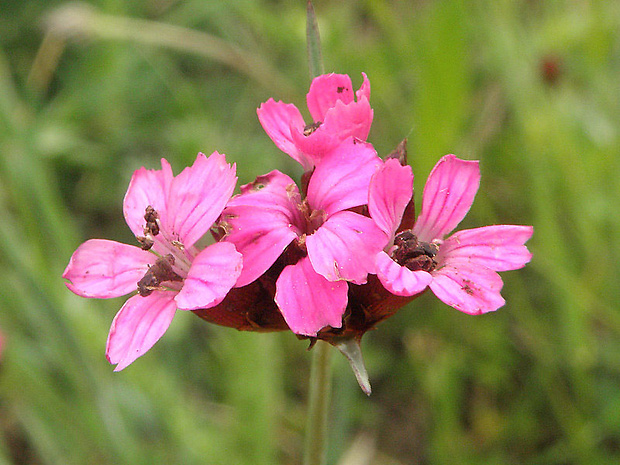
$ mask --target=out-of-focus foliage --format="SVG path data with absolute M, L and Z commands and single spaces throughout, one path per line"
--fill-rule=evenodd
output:
M 237 164 L 241 184 L 276 167 L 298 177 L 298 168 L 270 142 L 257 121 L 255 108 L 270 97 L 302 104 L 309 83 L 305 53 L 305 1 L 93 0 L 86 4 L 38 0 L 0 1 L 0 329 L 6 338 L 0 366 L 0 464 L 299 464 L 309 360 L 305 344 L 290 334 L 245 334 L 209 325 L 190 314 L 178 314 L 166 336 L 145 356 L 121 373 L 113 373 L 103 354 L 108 326 L 123 300 L 93 301 L 75 297 L 64 286 L 60 276 L 74 248 L 94 236 L 134 243 L 122 217 L 121 202 L 132 171 L 142 165 L 156 169 L 165 156 L 178 173 L 199 152 L 220 151 Z M 445 153 L 481 160 L 482 186 L 471 213 L 461 227 L 498 223 L 534 224 L 533 261 L 525 270 L 504 273 L 506 306 L 492 315 L 466 316 L 424 295 L 364 339 L 364 350 L 375 393 L 366 399 L 340 356 L 336 358 L 328 464 L 611 464 L 620 461 L 620 62 L 620 3 L 614 1 L 522 0 L 316 1 L 326 70 L 351 74 L 357 88 L 364 70 L 371 80 L 375 120 L 370 138 L 382 155 L 407 136 L 418 196 L 431 166 Z

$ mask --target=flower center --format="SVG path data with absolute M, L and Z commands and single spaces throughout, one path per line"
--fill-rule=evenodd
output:
M 174 271 L 172 267 L 175 261 L 175 259 L 171 253 L 167 255 L 159 258 L 148 270 L 143 277 L 137 284 L 139 294 L 143 297 L 150 295 L 155 290 L 166 290 L 160 285 L 167 281 L 173 281 L 182 282 L 183 278 Z
M 434 270 L 438 265 L 435 259 L 439 249 L 439 247 L 436 243 L 419 241 L 417 237 L 413 234 L 411 230 L 407 230 L 398 234 L 394 240 L 394 246 L 390 254 L 391 258 L 400 265 L 404 266 L 413 271 L 421 270 L 429 272 Z
M 326 220 L 326 214 L 324 210 L 313 210 L 309 203 L 307 199 L 302 201 L 302 202 L 299 208 L 303 215 L 306 223 L 305 233 L 308 235 L 313 234 Z
M 150 295 L 154 289 L 163 289 L 160 284 L 166 281 L 171 282 L 182 282 L 189 271 L 193 258 L 197 252 L 193 246 L 188 251 L 180 241 L 176 240 L 160 228 L 159 214 L 150 204 L 145 210 L 145 225 L 143 229 L 144 236 L 135 236 L 143 250 L 149 250 L 155 245 L 156 253 L 159 257 L 155 264 L 151 266 L 145 275 L 138 283 L 138 290 L 140 295 L 145 296 Z

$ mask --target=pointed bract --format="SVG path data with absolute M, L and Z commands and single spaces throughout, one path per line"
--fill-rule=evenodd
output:
M 360 344 L 360 341 L 356 339 L 347 339 L 334 344 L 347 359 L 352 369 L 360 387 L 367 396 L 371 396 L 371 387 L 368 375 L 362 355 Z

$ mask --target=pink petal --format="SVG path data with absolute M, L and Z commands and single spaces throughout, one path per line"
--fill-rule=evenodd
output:
M 466 261 L 472 264 L 486 267 L 495 271 L 504 271 L 518 269 L 522 267 L 531 260 L 532 255 L 524 244 L 533 235 L 533 228 L 529 226 L 503 225 L 497 225 L 459 231 L 445 240 L 441 247 L 437 258 L 440 263 L 450 264 L 452 260 Z
M 315 272 L 308 258 L 304 257 L 297 264 L 286 266 L 280 275 L 276 284 L 275 300 L 291 330 L 297 334 L 315 336 L 319 330 L 328 325 L 337 328 L 341 327 L 343 315 L 347 305 L 348 284 L 344 281 L 330 282 Z
M 208 231 L 220 214 L 233 193 L 236 182 L 235 167 L 226 163 L 225 156 L 214 151 L 208 159 L 204 154 L 200 153 L 192 166 L 184 169 L 173 181 L 169 193 L 167 218 L 169 227 L 165 231 L 170 234 L 172 240 L 180 240 L 186 248 L 190 247 Z
M 331 73 L 333 74 L 322 75 L 317 77 L 312 81 L 307 97 L 307 106 L 314 121 L 324 121 L 326 113 L 340 101 L 347 104 L 353 101 L 353 93 L 351 80 L 348 75 Z
M 313 210 L 324 210 L 328 216 L 336 212 L 368 203 L 368 191 L 371 178 L 377 169 L 382 166 L 382 161 L 377 155 L 372 145 L 350 137 L 342 143 L 319 164 L 312 175 L 308 188 L 308 200 Z
M 65 284 L 74 293 L 83 297 L 96 298 L 109 298 L 122 296 L 136 290 L 138 281 L 144 276 L 150 265 L 155 263 L 157 256 L 140 248 L 108 240 L 92 239 L 79 246 L 72 256 L 68 265 L 63 273 L 63 278 L 70 280 Z
M 307 236 L 306 243 L 309 258 L 315 270 L 329 281 L 347 280 L 357 284 L 362 284 L 366 282 L 368 273 L 374 273 L 374 262 L 376 254 L 384 247 L 387 241 L 387 237 L 375 224 L 371 219 L 349 211 L 344 211 L 336 214 L 331 217 L 311 235 Z
M 490 269 L 472 264 L 465 261 L 455 261 L 432 273 L 433 279 L 429 286 L 436 296 L 445 303 L 463 312 L 470 314 L 480 314 L 496 310 L 505 304 L 505 300 L 501 297 L 500 292 L 503 284 L 499 275 Z
M 209 246 L 198 254 L 193 261 L 187 277 L 181 290 L 175 298 L 178 309 L 191 310 L 201 308 L 209 308 L 220 303 L 235 284 L 241 272 L 242 266 L 242 256 L 235 248 L 233 244 L 220 242 Z
M 352 102 L 348 104 L 338 101 L 333 108 L 329 110 L 322 124 L 313 132 L 307 136 L 298 131 L 291 131 L 292 138 L 297 148 L 305 154 L 317 166 L 327 154 L 343 141 L 351 137 L 364 141 L 367 139 L 373 119 L 373 112 L 366 98 L 359 102 Z
M 124 199 L 123 210 L 126 221 L 132 232 L 137 236 L 144 236 L 143 230 L 146 223 L 144 218 L 145 210 L 148 206 L 152 206 L 158 213 L 162 222 L 165 220 L 166 216 L 168 191 L 173 178 L 172 170 L 169 163 L 163 158 L 161 161 L 162 166 L 162 170 L 149 170 L 143 167 L 134 172 Z
M 270 171 L 270 173 L 257 177 L 254 182 L 241 186 L 241 194 L 233 197 L 228 203 L 227 207 L 246 206 L 250 206 L 259 208 L 267 206 L 280 212 L 291 216 L 291 220 L 296 224 L 300 224 L 304 221 L 299 208 L 301 201 L 301 197 L 298 189 L 294 181 L 287 175 L 277 170 Z
M 480 178 L 479 166 L 477 161 L 468 161 L 459 159 L 452 155 L 445 155 L 436 165 L 431 172 L 424 188 L 422 210 L 413 229 L 419 240 L 429 242 L 435 239 L 441 239 L 458 225 L 470 209 L 479 186 Z
M 411 296 L 422 292 L 431 282 L 433 278 L 430 274 L 422 270 L 416 271 L 412 271 L 405 267 L 401 266 L 389 257 L 385 252 L 381 251 L 376 257 L 376 268 L 377 276 L 385 289 L 395 295 L 402 296 Z
M 117 365 L 114 371 L 119 371 L 125 368 L 138 358 L 147 352 L 160 338 L 168 328 L 175 313 L 176 305 L 174 298 L 175 293 L 168 291 L 155 291 L 151 295 L 144 297 L 137 295 L 130 298 L 123 306 L 114 318 L 108 337 L 106 349 L 106 355 L 109 362 Z
M 336 102 L 335 106 L 329 111 L 325 118 L 323 126 L 336 134 L 341 134 L 340 141 L 348 137 L 352 136 L 364 141 L 367 139 L 373 119 L 373 111 L 367 98 L 363 98 L 358 102 L 352 102 L 346 105 L 342 102 Z
M 337 146 L 345 139 L 346 134 L 335 131 L 323 124 L 307 136 L 303 131 L 296 131 L 291 127 L 291 138 L 299 152 L 304 154 L 305 159 L 307 160 L 311 167 L 319 164 L 326 154 Z
M 235 287 L 241 287 L 254 281 L 269 269 L 290 243 L 300 234 L 293 224 L 287 221 L 287 217 L 276 210 L 266 208 L 260 210 L 253 207 L 244 206 L 227 209 L 221 220 L 230 225 L 229 232 L 224 241 L 232 243 L 243 256 L 243 269 Z
M 301 133 L 306 125 L 301 114 L 295 105 L 269 99 L 257 109 L 257 114 L 260 122 L 266 132 L 278 148 L 303 165 L 306 170 L 313 165 L 307 160 L 305 155 L 298 150 L 292 139 L 291 132 Z
M 277 171 L 273 171 L 267 175 L 259 177 L 254 183 L 243 186 L 241 194 L 233 198 L 223 213 L 221 223 L 227 231 L 224 241 L 233 243 L 238 251 L 243 255 L 243 268 L 236 286 L 240 287 L 250 283 L 263 274 L 276 260 L 292 240 L 301 235 L 304 222 L 299 209 L 300 198 L 298 189 L 289 177 Z
M 395 159 L 389 159 L 385 163 L 373 176 L 370 183 L 368 208 L 370 215 L 375 222 L 389 237 L 393 237 L 394 234 L 401 222 L 405 208 L 411 199 L 413 191 L 413 174 L 410 166 L 403 166 Z
M 370 83 L 368 79 L 366 74 L 362 72 L 363 82 L 358 91 L 356 91 L 356 97 L 358 102 L 362 100 L 362 98 L 366 98 L 369 102 L 370 98 Z

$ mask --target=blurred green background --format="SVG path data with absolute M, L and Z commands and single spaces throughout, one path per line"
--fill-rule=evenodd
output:
M 156 168 L 165 156 L 177 172 L 194 161 L 197 152 L 220 151 L 236 164 L 241 184 L 276 167 L 298 177 L 299 167 L 273 145 L 258 123 L 255 109 L 271 96 L 303 107 L 309 82 L 305 52 L 305 1 L 249 0 L 92 0 L 87 4 L 48 0 L 1 0 L 0 11 L 0 328 L 6 339 L 0 366 L 0 464 L 296 464 L 300 462 L 310 356 L 293 334 L 248 334 L 210 325 L 190 314 L 179 313 L 162 341 L 129 368 L 116 374 L 104 357 L 106 334 L 123 299 L 100 301 L 77 298 L 66 289 L 60 276 L 76 246 L 93 236 L 135 243 L 122 217 L 122 199 L 133 170 L 141 166 Z M 406 136 L 419 199 L 425 178 L 436 161 L 446 152 L 481 161 L 482 183 L 476 202 L 461 228 L 493 224 L 533 224 L 536 231 L 529 245 L 535 259 L 523 270 L 504 273 L 506 306 L 495 313 L 477 317 L 466 316 L 425 294 L 365 337 L 363 348 L 375 393 L 367 399 L 341 356 L 334 356 L 334 386 L 328 461 L 329 465 L 484 464 L 620 464 L 620 2 L 601 0 L 445 0 L 393 1 L 316 0 L 326 71 L 350 74 L 357 89 L 363 70 L 371 79 L 375 118 L 369 140 L 384 155 Z

